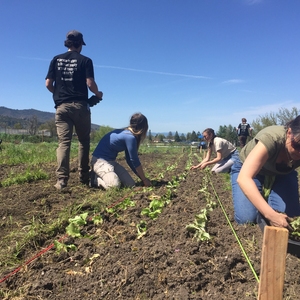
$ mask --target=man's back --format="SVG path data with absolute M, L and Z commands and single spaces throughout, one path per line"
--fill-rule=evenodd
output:
M 54 100 L 56 105 L 59 105 L 64 102 L 77 101 L 87 101 L 88 97 L 88 91 L 86 83 L 86 78 L 90 77 L 94 78 L 93 65 L 91 60 L 87 57 L 82 55 L 76 51 L 68 51 L 54 57 L 50 64 L 49 70 L 47 78 L 52 78 L 55 82 L 55 87 L 53 95 Z

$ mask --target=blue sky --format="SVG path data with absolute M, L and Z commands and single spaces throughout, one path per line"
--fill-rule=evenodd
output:
M 238 125 L 242 117 L 246 117 L 249 123 L 260 116 L 284 108 L 300 107 L 299 88 L 300 58 L 300 0 L 123 0 L 69 0 L 48 2 L 39 0 L 1 0 L 0 5 L 1 48 L 0 89 L 0 106 L 16 109 L 35 109 L 50 112 L 55 112 L 51 94 L 45 87 L 45 78 L 50 61 L 54 55 L 65 52 L 64 42 L 67 31 L 74 29 L 82 31 L 86 45 L 81 52 L 93 60 L 98 88 L 104 92 L 103 102 L 92 108 L 92 122 L 99 125 L 106 125 L 116 128 L 128 125 L 129 118 L 135 112 L 146 114 L 151 132 L 173 132 L 184 133 L 203 130 L 208 127 L 218 130 L 220 125 Z

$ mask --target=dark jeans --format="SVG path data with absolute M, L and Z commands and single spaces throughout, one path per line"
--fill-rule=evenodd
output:
M 64 178 L 67 181 L 69 177 L 70 166 L 70 154 L 71 142 L 73 134 L 73 128 L 75 128 L 79 143 L 78 156 L 78 166 L 80 181 L 86 183 L 89 179 L 89 160 L 90 142 L 91 120 L 90 108 L 86 102 L 74 102 L 70 103 L 64 103 L 58 106 L 56 110 L 55 120 L 59 144 L 57 150 L 57 162 L 58 166 L 56 172 L 57 178 L 60 179 Z
M 240 135 L 239 138 L 240 148 L 242 148 L 246 145 L 247 139 L 248 136 Z

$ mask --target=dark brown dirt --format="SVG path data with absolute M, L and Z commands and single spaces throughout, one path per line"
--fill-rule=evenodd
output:
M 38 239 L 28 242 L 18 253 L 18 257 L 23 263 L 29 262 L 14 274 L 10 274 L 18 266 L 9 266 L 2 261 L 0 272 L 0 280 L 8 276 L 0 285 L 0 291 L 3 299 L 173 299 L 181 300 L 196 299 L 257 299 L 258 283 L 253 272 L 245 258 L 221 207 L 221 203 L 249 258 L 258 278 L 260 273 L 262 234 L 257 225 L 238 226 L 233 220 L 231 192 L 223 175 L 211 176 L 208 182 L 204 171 L 188 171 L 185 178 L 178 179 L 186 170 L 188 154 L 179 155 L 154 153 L 141 155 L 141 160 L 149 178 L 157 183 L 152 190 L 139 187 L 116 195 L 109 206 L 115 207 L 113 203 L 117 203 L 126 197 L 135 202 L 135 206 L 125 210 L 119 209 L 115 215 L 109 213 L 103 208 L 100 213 L 104 221 L 102 225 L 96 225 L 90 221 L 82 229 L 82 238 L 67 237 L 62 241 L 68 245 L 74 244 L 78 250 L 58 253 L 54 247 L 35 258 L 41 251 L 63 236 L 64 232 L 59 230 L 51 235 L 41 234 Z M 101 196 L 107 192 L 78 185 L 75 166 L 71 175 L 69 193 L 59 193 L 53 188 L 55 164 L 40 167 L 49 172 L 51 179 L 47 181 L 36 181 L 31 183 L 1 188 L 0 235 L 5 241 L 8 253 L 13 252 L 17 238 L 9 239 L 10 232 L 27 230 L 34 217 L 44 224 L 50 223 L 63 211 L 80 203 L 83 198 Z M 211 236 L 210 241 L 197 241 L 186 228 L 207 204 L 207 194 L 198 190 L 206 187 L 210 197 L 218 205 L 209 214 L 206 230 Z M 299 279 L 300 270 L 299 259 L 287 253 L 283 299 L 299 299 L 300 288 Z M 177 178 L 180 183 L 173 193 L 171 200 L 155 221 L 141 214 L 141 210 L 149 206 L 151 200 L 166 195 L 168 190 L 167 183 Z M 147 222 L 147 233 L 138 240 L 136 225 L 142 221 Z M 11 167 L 1 165 L 0 180 L 4 179 Z M 92 215 L 94 208 L 86 206 L 82 210 Z M 13 166 L 14 170 L 21 169 L 25 166 Z M 166 168 L 176 163 L 176 168 Z M 164 177 L 159 179 L 159 173 L 164 173 Z M 197 163 L 194 155 L 192 163 Z

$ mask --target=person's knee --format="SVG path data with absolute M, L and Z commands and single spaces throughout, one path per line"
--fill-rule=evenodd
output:
M 102 179 L 105 183 L 105 187 L 103 188 L 107 189 L 115 187 L 118 188 L 121 186 L 121 182 L 119 178 L 116 173 L 112 172 L 108 172 L 110 173 L 106 173 L 102 178 Z
M 60 136 L 62 137 L 58 137 L 59 144 L 65 146 L 69 147 L 71 144 L 71 138 L 67 136 Z
M 234 220 L 240 225 L 252 223 L 256 223 L 257 217 L 257 213 L 249 215 L 245 214 L 239 214 L 235 213 L 234 216 Z

